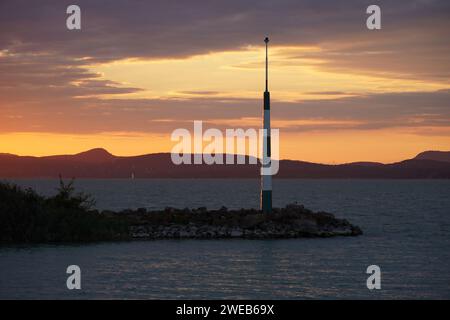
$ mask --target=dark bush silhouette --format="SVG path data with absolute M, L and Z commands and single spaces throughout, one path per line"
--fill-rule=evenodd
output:
M 95 203 L 91 196 L 81 193 L 75 194 L 73 179 L 67 185 L 60 178 L 60 186 L 56 195 L 52 197 L 43 197 L 31 189 L 23 189 L 13 183 L 0 183 L 0 243 L 24 243 L 90 241 L 123 239 L 128 236 L 128 223 L 121 217 L 108 217 L 92 208 Z

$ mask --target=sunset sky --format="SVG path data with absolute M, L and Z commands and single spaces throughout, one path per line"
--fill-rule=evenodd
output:
M 365 161 L 392 162 L 412 157 L 423 150 L 450 150 L 450 2 L 446 0 L 376 1 L 382 11 L 382 30 L 366 29 L 366 9 L 373 1 L 230 0 L 226 1 L 172 1 L 168 0 L 132 1 L 41 1 L 1 0 L 0 5 L 0 152 L 24 155 L 43 155 L 75 153 L 100 146 L 117 155 L 131 155 L 170 151 L 174 144 L 170 139 L 171 132 L 178 128 L 193 129 L 193 120 L 203 120 L 205 128 L 260 128 L 264 82 L 264 36 L 270 36 L 270 87 L 272 102 L 272 127 L 280 129 L 280 157 L 326 163 Z M 81 7 L 82 30 L 69 31 L 66 27 L 66 7 L 74 3 Z

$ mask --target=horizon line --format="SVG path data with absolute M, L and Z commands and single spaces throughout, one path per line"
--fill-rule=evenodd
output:
M 22 157 L 26 157 L 41 158 L 63 156 L 74 156 L 90 152 L 97 151 L 103 151 L 114 157 L 119 157 L 123 158 L 132 157 L 136 157 L 149 155 L 166 154 L 172 154 L 172 152 L 163 152 L 141 153 L 133 155 L 120 155 L 114 154 L 110 152 L 106 149 L 101 147 L 94 148 L 88 149 L 87 150 L 74 153 L 51 154 L 45 155 L 38 155 L 18 154 L 6 152 L 0 152 L 0 156 L 2 155 L 6 155 Z M 393 162 L 383 162 L 367 160 L 359 160 L 355 161 L 338 163 L 336 162 L 319 162 L 307 161 L 299 159 L 282 158 L 274 161 L 297 161 L 302 162 L 329 165 L 341 165 L 357 163 L 365 163 L 384 164 L 384 165 L 403 161 L 413 159 L 419 155 L 425 152 L 450 152 L 450 150 L 425 150 L 416 154 L 411 157 L 401 160 Z M 233 153 L 234 154 L 226 153 L 217 153 L 217 155 L 231 155 L 236 156 L 255 157 L 250 155 Z M 189 153 L 191 156 L 200 153 Z M 258 159 L 260 158 L 256 157 Z

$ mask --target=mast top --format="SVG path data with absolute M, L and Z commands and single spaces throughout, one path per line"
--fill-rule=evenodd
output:
M 269 38 L 267 37 L 265 37 L 264 41 L 266 45 L 266 52 L 265 69 L 266 76 L 265 79 L 265 91 L 268 92 L 268 46 Z

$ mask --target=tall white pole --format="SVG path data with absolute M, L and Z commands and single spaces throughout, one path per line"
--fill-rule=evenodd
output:
M 272 209 L 272 176 L 270 172 L 271 164 L 271 139 L 270 132 L 271 134 L 270 117 L 270 94 L 268 90 L 268 45 L 269 39 L 267 36 L 264 41 L 266 45 L 265 75 L 264 109 L 263 120 L 263 128 L 265 132 L 263 136 L 263 161 L 262 166 L 267 169 L 262 172 L 261 185 L 261 201 L 260 206 L 263 213 L 271 213 Z

